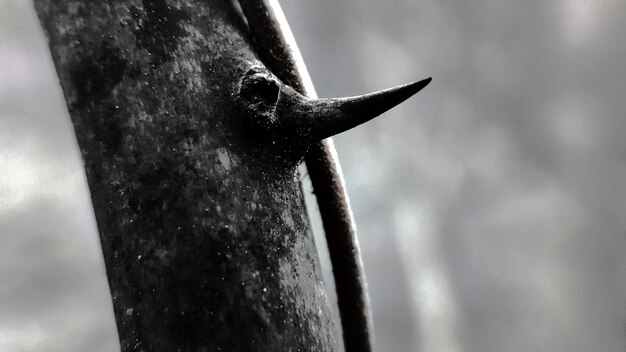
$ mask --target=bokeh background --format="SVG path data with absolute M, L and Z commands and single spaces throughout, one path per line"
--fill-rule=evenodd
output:
M 384 116 L 335 138 L 357 224 L 371 299 L 377 351 L 480 352 L 548 351 L 553 352 L 626 351 L 626 115 L 626 0 L 315 0 L 282 0 L 282 5 L 321 97 L 355 95 L 431 76 L 435 79 L 427 89 Z M 106 280 L 86 183 L 69 118 L 43 36 L 30 0 L 0 0 L 0 352 L 119 352 Z

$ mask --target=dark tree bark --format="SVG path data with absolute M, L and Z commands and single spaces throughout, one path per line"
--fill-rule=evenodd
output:
M 231 0 L 124 0 L 110 2 L 98 0 L 34 0 L 47 36 L 82 154 L 99 231 L 122 349 L 122 351 L 334 351 L 338 345 L 335 325 L 331 319 L 296 167 L 305 150 L 293 149 L 288 139 L 266 138 L 264 128 L 251 120 L 239 97 L 242 77 L 255 65 L 262 65 L 253 51 L 245 23 Z

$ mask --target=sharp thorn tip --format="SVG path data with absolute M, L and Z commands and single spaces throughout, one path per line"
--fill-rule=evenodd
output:
M 333 99 L 321 99 L 317 101 L 318 107 L 317 111 L 312 120 L 318 132 L 316 136 L 324 138 L 339 133 L 363 123 L 387 111 L 401 103 L 421 90 L 431 82 L 433 78 L 429 77 L 422 80 L 364 95 L 354 97 Z

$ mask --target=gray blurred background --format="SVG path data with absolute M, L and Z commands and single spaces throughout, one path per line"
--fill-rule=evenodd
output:
M 616 0 L 315 0 L 282 0 L 282 5 L 321 97 L 355 95 L 431 76 L 435 79 L 427 89 L 386 115 L 335 139 L 356 218 L 372 303 L 377 351 L 478 352 L 548 351 L 553 352 L 626 352 L 626 138 L 626 1 Z M 0 352 L 119 352 L 106 280 L 89 197 L 69 118 L 43 36 L 29 0 L 0 0 Z

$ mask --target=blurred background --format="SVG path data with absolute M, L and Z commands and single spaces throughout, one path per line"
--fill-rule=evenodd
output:
M 356 95 L 431 76 L 435 79 L 427 89 L 384 116 L 335 139 L 357 223 L 372 305 L 376 351 L 481 352 L 549 351 L 553 352 L 626 351 L 626 137 L 626 20 L 626 1 L 613 0 L 387 0 L 282 0 L 282 5 L 321 97 Z M 69 118 L 43 35 L 29 0 L 0 0 L 0 352 L 119 352 L 106 278 L 86 183 Z

